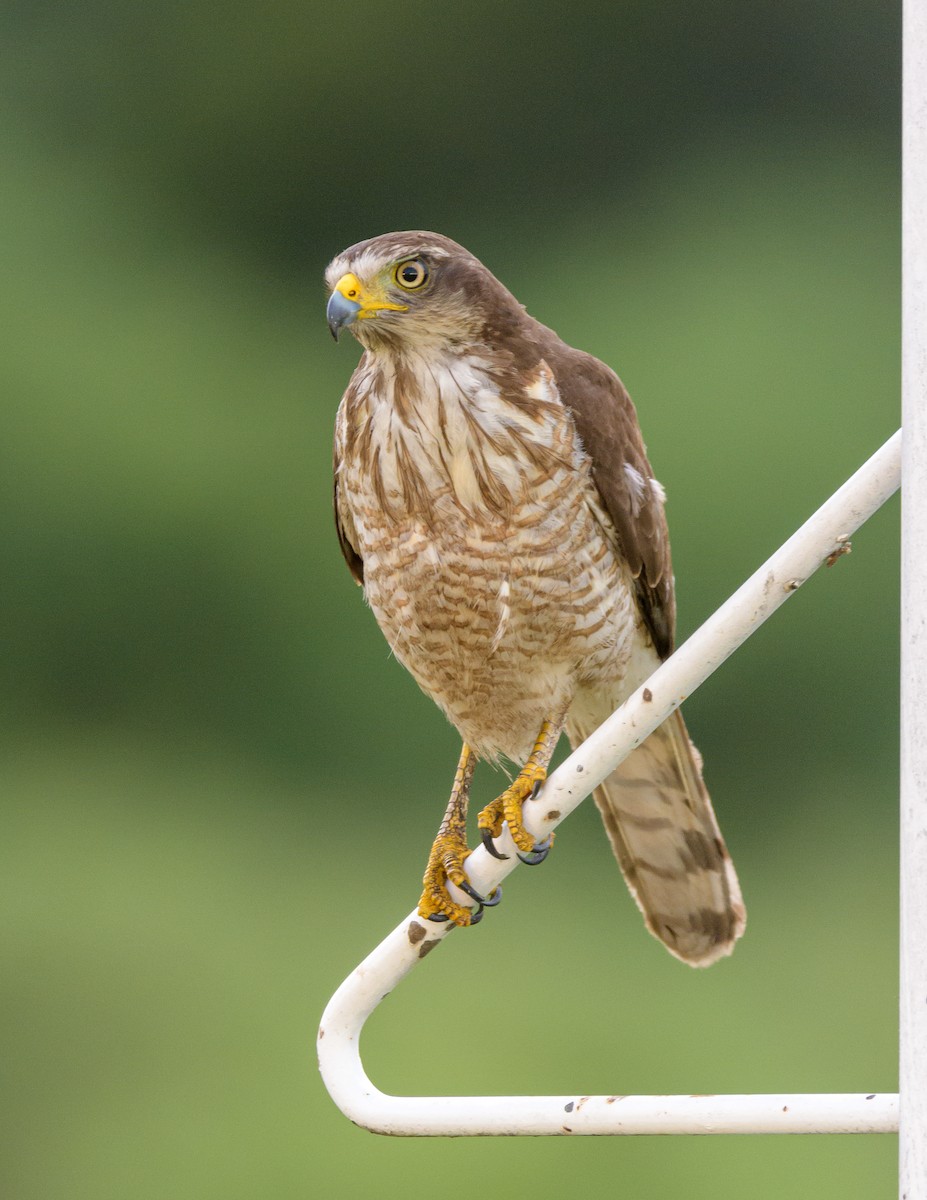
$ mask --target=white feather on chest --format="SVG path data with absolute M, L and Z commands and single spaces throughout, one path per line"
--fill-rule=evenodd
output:
M 441 524 L 461 518 L 496 524 L 517 518 L 518 511 L 544 501 L 557 466 L 585 475 L 586 461 L 548 366 L 543 363 L 521 395 L 503 395 L 487 364 L 474 355 L 449 358 L 408 355 L 399 367 L 389 358 L 359 367 L 355 376 L 353 401 L 338 412 L 346 497 L 363 525 L 362 513 L 385 494 L 392 519 L 430 514 L 410 512 L 410 497 L 433 509 Z

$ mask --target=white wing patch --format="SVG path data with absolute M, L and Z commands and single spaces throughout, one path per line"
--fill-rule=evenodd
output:
M 525 390 L 526 396 L 531 399 L 544 401 L 552 403 L 560 403 L 561 399 L 554 375 L 546 360 L 542 359 L 539 364 L 538 373 Z
M 623 468 L 628 484 L 631 506 L 631 514 L 634 518 L 639 515 L 646 488 L 646 481 L 643 475 L 630 463 L 625 463 Z
M 625 463 L 623 468 L 628 484 L 631 509 L 631 516 L 636 518 L 640 513 L 643 506 L 648 488 L 652 494 L 660 504 L 665 503 L 666 496 L 662 485 L 654 478 L 646 479 L 631 463 Z

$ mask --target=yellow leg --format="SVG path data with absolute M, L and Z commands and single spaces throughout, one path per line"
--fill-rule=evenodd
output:
M 479 814 L 478 828 L 495 838 L 501 834 L 503 820 L 507 823 L 511 836 L 521 852 L 530 853 L 534 847 L 534 838 L 525 828 L 522 822 L 522 804 L 529 798 L 536 787 L 546 779 L 548 767 L 561 733 L 563 722 L 562 718 L 558 720 L 544 720 L 531 754 L 518 776 L 508 788 Z
M 468 744 L 464 742 L 447 808 L 430 853 L 423 882 L 424 888 L 418 909 L 419 915 L 425 918 L 442 916 L 458 925 L 471 924 L 471 910 L 454 902 L 446 890 L 447 880 L 459 886 L 467 880 L 462 864 L 470 852 L 466 838 L 466 823 L 470 785 L 477 758 Z

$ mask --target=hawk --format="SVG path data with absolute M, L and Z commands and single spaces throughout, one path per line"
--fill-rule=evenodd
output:
M 456 726 L 463 744 L 449 803 L 429 857 L 419 915 L 468 926 L 498 897 L 481 898 L 466 880 L 466 819 L 470 784 L 477 759 L 509 760 L 521 769 L 511 785 L 478 816 L 483 841 L 492 853 L 504 820 L 525 862 L 536 863 L 547 854 L 522 825 L 521 806 L 543 781 L 561 731 L 577 746 L 673 651 L 675 600 L 662 488 L 652 474 L 632 402 L 615 372 L 591 355 L 571 347 L 534 318 L 474 255 L 443 235 L 417 231 L 391 233 L 356 244 L 335 257 L 326 271 L 328 324 L 335 338 L 346 327 L 365 349 L 338 409 L 334 441 L 334 509 L 340 547 L 395 656 Z M 679 960 L 706 966 L 731 952 L 746 923 L 739 886 L 703 781 L 700 757 L 676 711 L 594 793 L 611 845 L 649 929 Z M 451 899 L 446 882 L 462 887 L 478 906 L 476 913 Z

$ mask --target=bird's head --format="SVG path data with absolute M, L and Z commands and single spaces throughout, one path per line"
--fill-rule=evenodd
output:
M 330 293 L 327 309 L 328 326 L 336 339 L 345 327 L 367 348 L 411 347 L 472 340 L 486 324 L 488 310 L 512 307 L 520 311 L 516 301 L 485 267 L 464 248 L 442 235 L 417 231 L 386 234 L 354 245 L 335 257 L 324 276 Z

